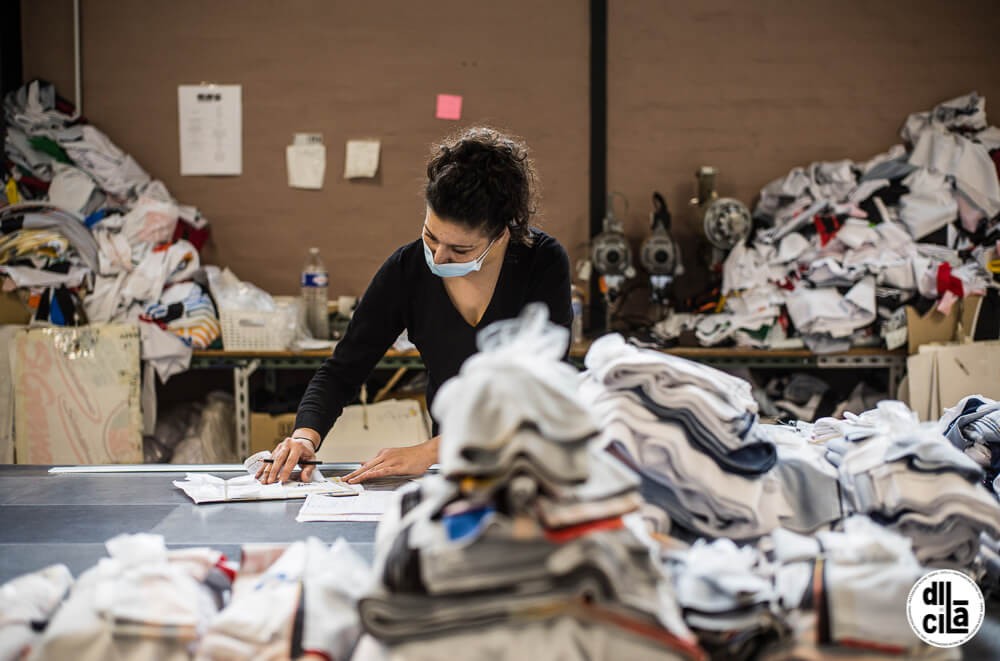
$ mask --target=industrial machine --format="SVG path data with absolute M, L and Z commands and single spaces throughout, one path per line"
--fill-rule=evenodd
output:
M 621 220 L 614 214 L 614 196 L 620 196 L 625 202 L 625 213 L 628 209 L 627 200 L 619 193 L 608 194 L 606 212 L 603 223 L 603 231 L 591 240 L 591 260 L 601 279 L 600 288 L 609 304 L 614 303 L 621 294 L 626 281 L 635 277 L 636 272 L 632 262 L 631 249 L 624 233 Z
M 698 184 L 698 196 L 691 200 L 691 205 L 698 208 L 702 216 L 703 231 L 712 248 L 708 261 L 712 272 L 719 273 L 727 252 L 733 247 L 747 238 L 752 228 L 752 219 L 749 209 L 741 202 L 733 198 L 719 198 L 715 188 L 717 169 L 710 166 L 702 166 L 696 173 Z
M 675 277 L 683 274 L 683 266 L 680 258 L 679 249 L 670 232 L 671 226 L 671 215 L 664 198 L 659 192 L 653 192 L 653 209 L 650 215 L 651 232 L 642 243 L 640 254 L 640 263 L 649 275 L 652 302 L 660 306 L 665 306 L 669 303 L 670 289 Z

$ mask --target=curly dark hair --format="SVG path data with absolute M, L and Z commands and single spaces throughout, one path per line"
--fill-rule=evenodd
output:
M 535 171 L 525 144 L 520 140 L 488 127 L 468 128 L 436 145 L 427 167 L 425 199 L 432 211 L 441 218 L 458 222 L 472 229 L 483 229 L 491 239 L 498 237 L 505 226 L 509 228 L 512 240 L 527 245 L 531 244 L 530 221 L 537 212 Z

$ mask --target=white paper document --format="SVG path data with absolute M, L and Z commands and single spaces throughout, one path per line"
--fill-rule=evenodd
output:
M 352 498 L 340 498 L 325 494 L 310 494 L 306 499 L 296 518 L 297 522 L 377 522 L 394 500 L 398 497 L 395 491 L 377 491 L 367 490 Z
M 181 175 L 242 175 L 242 85 L 180 85 L 178 89 L 178 99 Z
M 380 150 L 380 140 L 349 140 L 346 146 L 345 179 L 360 178 L 371 178 L 375 176 L 378 170 Z
M 286 163 L 289 187 L 316 190 L 322 189 L 324 181 L 326 164 L 326 150 L 321 134 L 307 134 L 299 133 L 294 136 L 293 144 L 286 147 Z
M 196 504 L 238 501 L 276 500 L 305 498 L 316 493 L 331 496 L 356 496 L 364 492 L 362 485 L 351 485 L 338 478 L 324 478 L 318 469 L 313 471 L 313 478 L 311 482 L 290 481 L 265 485 L 255 478 L 256 473 L 264 459 L 270 459 L 270 451 L 263 451 L 252 456 L 243 463 L 248 473 L 228 480 L 210 474 L 202 473 L 187 473 L 184 481 L 178 480 L 173 482 L 174 486 L 184 491 Z

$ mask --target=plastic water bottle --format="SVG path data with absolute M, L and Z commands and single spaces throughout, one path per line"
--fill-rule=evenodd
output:
M 312 335 L 315 339 L 329 339 L 328 302 L 328 273 L 319 253 L 319 248 L 313 246 L 309 251 L 309 256 L 306 262 L 301 275 L 301 291 L 306 313 L 306 325 Z
M 583 341 L 583 318 L 584 300 L 582 292 L 576 285 L 571 285 L 571 302 L 573 315 L 571 327 L 571 343 L 578 344 Z

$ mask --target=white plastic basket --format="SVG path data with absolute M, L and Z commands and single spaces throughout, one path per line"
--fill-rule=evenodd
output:
M 289 300 L 276 300 L 279 309 L 272 311 L 261 311 L 223 308 L 220 312 L 223 346 L 226 351 L 279 351 L 287 349 L 294 338 L 298 309 L 297 301 L 293 298 Z

